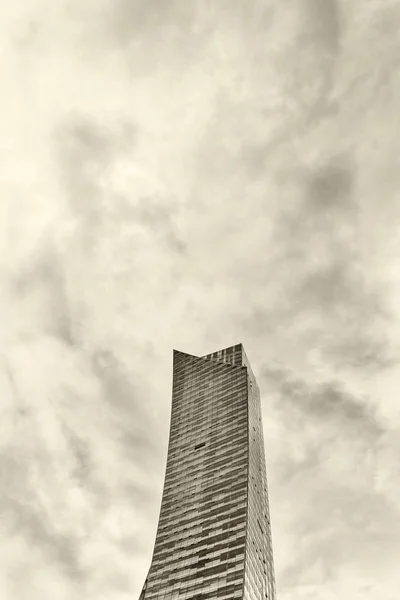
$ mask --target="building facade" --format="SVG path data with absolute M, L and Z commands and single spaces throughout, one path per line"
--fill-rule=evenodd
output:
M 275 584 L 264 446 L 259 389 L 242 345 L 239 344 L 200 358 L 174 350 L 172 404 L 169 446 L 163 494 L 159 520 L 151 566 L 139 600 L 206 600 L 211 599 L 276 600 Z

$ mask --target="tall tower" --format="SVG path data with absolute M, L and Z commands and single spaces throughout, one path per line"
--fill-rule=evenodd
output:
M 154 550 L 150 569 L 139 600 L 204 600 L 213 599 L 272 600 L 276 598 L 265 458 L 259 389 L 242 345 L 241 344 L 200 357 L 174 351 L 172 405 L 169 446 L 162 502 Z

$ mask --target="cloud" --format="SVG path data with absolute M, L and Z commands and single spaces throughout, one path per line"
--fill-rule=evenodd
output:
M 322 597 L 327 600 L 337 600 L 346 596 L 357 599 L 368 598 L 373 598 L 377 596 L 388 598 L 390 600 L 395 598 L 392 588 L 389 587 L 384 584 L 369 580 L 364 574 L 364 577 L 354 578 L 346 584 L 336 584 L 328 587 L 324 585 L 316 585 L 308 584 L 294 588 L 289 588 L 283 592 L 282 597 L 286 600 L 316 600 Z
M 400 507 L 389 487 L 382 487 L 379 482 L 387 471 L 388 456 L 380 449 L 394 446 L 384 441 L 387 436 L 385 425 L 377 410 L 375 399 L 358 397 L 345 388 L 345 384 L 335 381 L 319 383 L 300 378 L 291 372 L 265 367 L 262 380 L 269 393 L 268 411 L 274 415 L 277 439 L 284 440 L 285 452 L 277 456 L 271 455 L 270 486 L 272 481 L 277 494 L 276 500 L 281 506 L 280 514 L 293 538 L 284 546 L 293 548 L 289 554 L 274 540 L 282 571 L 280 576 L 283 590 L 288 586 L 296 598 L 295 585 L 324 585 L 324 589 L 334 589 L 343 569 L 351 568 L 353 573 L 365 574 L 365 569 L 378 580 L 386 578 L 393 566 L 377 551 L 383 539 L 391 548 L 390 555 L 395 556 L 399 551 L 400 531 L 392 525 L 398 521 Z M 266 436 L 268 449 L 273 443 L 270 436 Z M 296 498 L 294 514 L 291 498 Z
M 19 539 L 40 548 L 49 565 L 54 564 L 59 571 L 58 585 L 68 588 L 68 582 L 91 587 L 94 595 L 98 590 L 130 588 L 130 577 L 118 573 L 127 551 L 132 558 L 142 549 L 143 528 L 158 507 L 149 491 L 149 478 L 144 476 L 144 464 L 151 465 L 151 461 L 132 462 L 132 457 L 141 452 L 138 442 L 144 422 L 144 414 L 135 421 L 135 396 L 122 374 L 122 367 L 114 366 L 114 373 L 105 378 L 93 368 L 90 357 L 61 341 L 43 338 L 13 349 L 9 370 L 13 378 L 11 393 L 18 393 L 19 403 L 29 409 L 18 415 L 14 409 L 3 415 L 4 436 L 0 464 L 2 498 L 0 512 L 5 544 L 12 544 Z M 104 569 L 102 577 L 94 578 L 91 574 L 94 565 L 107 558 L 113 556 L 113 562 Z M 36 356 L 33 374 L 31 359 Z M 147 437 L 140 437 L 144 444 L 148 444 Z M 137 512 L 141 513 L 141 521 L 137 522 Z M 140 479 L 144 483 L 139 495 Z M 23 383 L 21 373 L 26 375 Z
M 117 435 L 119 435 L 122 446 L 129 454 L 129 460 L 139 461 L 142 456 L 148 461 L 155 447 L 154 441 L 149 434 L 151 430 L 151 417 L 149 413 L 149 405 L 141 402 L 141 381 L 133 382 L 134 373 L 130 374 L 112 352 L 103 350 L 97 352 L 93 358 L 94 368 L 101 382 L 105 399 L 110 404 L 112 417 Z M 132 415 L 133 408 L 136 414 Z
M 338 159 L 336 165 L 334 161 L 330 164 L 323 166 L 319 172 L 312 174 L 308 194 L 309 203 L 324 210 L 330 210 L 339 207 L 352 209 L 351 203 L 352 203 L 351 195 L 353 186 L 352 175 L 351 171 L 344 161 Z
M 299 192 L 291 204 L 285 206 L 277 217 L 272 234 L 267 233 L 265 246 L 273 248 L 272 253 L 261 261 L 249 262 L 249 268 L 239 275 L 245 289 L 256 285 L 259 292 L 256 301 L 244 306 L 244 321 L 248 327 L 255 331 L 261 328 L 279 340 L 290 336 L 294 343 L 305 344 L 338 368 L 351 364 L 354 368 L 379 369 L 397 361 L 397 351 L 390 347 L 388 332 L 392 316 L 387 301 L 386 289 L 369 277 L 367 263 L 369 256 L 359 241 L 362 234 L 360 223 L 360 207 L 356 185 L 358 174 L 351 158 L 336 156 L 311 168 L 301 169 L 288 185 L 297 182 Z

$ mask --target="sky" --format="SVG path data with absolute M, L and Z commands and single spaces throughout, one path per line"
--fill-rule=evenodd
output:
M 217 3 L 194 0 L 19 0 L 3 5 L 0 18 L 0 308 L 0 597 L 6 600 L 127 600 L 138 598 L 151 559 L 161 499 L 169 429 L 173 348 L 199 356 L 242 341 L 261 386 L 278 600 L 394 600 L 400 585 L 400 407 L 397 396 L 400 383 L 400 163 L 399 119 L 400 85 L 400 6 L 396 0 L 221 0 Z

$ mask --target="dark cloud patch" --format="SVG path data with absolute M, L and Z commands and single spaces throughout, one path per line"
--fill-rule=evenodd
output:
M 42 309 L 43 317 L 38 315 L 41 327 L 41 332 L 58 338 L 68 345 L 73 345 L 75 341 L 75 325 L 61 257 L 57 251 L 53 242 L 50 240 L 45 242 L 38 248 L 37 253 L 29 257 L 29 262 L 22 266 L 10 281 L 12 291 L 17 301 L 23 301 L 34 300 L 36 294 L 40 294 L 46 310 Z
M 125 44 L 132 42 L 135 38 L 145 36 L 157 34 L 166 36 L 172 33 L 171 29 L 175 30 L 175 36 L 183 33 L 193 22 L 193 18 L 196 7 L 196 2 L 188 3 L 181 0 L 151 0 L 145 3 L 137 2 L 131 2 L 128 0 L 118 0 L 117 4 L 113 7 L 112 21 L 117 39 L 120 43 Z M 184 26 L 180 33 L 178 29 L 177 22 Z
M 145 39 L 153 41 L 156 46 L 157 50 L 165 50 L 163 56 L 158 55 L 158 62 L 165 60 L 171 48 L 179 49 L 186 43 L 186 55 L 194 50 L 202 52 L 207 44 L 219 30 L 239 24 L 246 33 L 249 29 L 264 32 L 269 25 L 273 17 L 273 8 L 264 0 L 253 0 L 250 4 L 241 0 L 232 0 L 228 3 L 220 3 L 216 5 L 208 4 L 198 0 L 188 3 L 183 0 L 150 0 L 145 3 L 137 3 L 126 0 L 118 0 L 113 6 L 113 10 L 110 16 L 112 31 L 119 44 L 135 46 L 135 42 L 139 39 Z M 184 57 L 174 56 L 175 63 Z M 243 52 L 248 51 L 248 45 L 243 45 Z
M 177 258 L 182 258 L 186 255 L 188 244 L 183 238 L 181 233 L 177 225 L 177 220 L 179 216 L 179 208 L 175 206 L 171 199 L 151 196 L 144 196 L 136 202 L 121 202 L 119 211 L 121 217 L 128 222 L 136 223 L 150 232 L 156 242 L 161 244 Z
M 94 369 L 102 384 L 105 398 L 111 407 L 116 429 L 116 434 L 122 443 L 125 450 L 132 459 L 140 459 L 143 465 L 152 460 L 155 449 L 151 434 L 152 428 L 150 416 L 146 409 L 146 405 L 143 400 L 143 389 L 132 381 L 133 373 L 129 373 L 112 351 L 103 350 L 97 352 L 93 358 Z
M 59 164 L 67 195 L 68 202 L 74 214 L 80 215 L 83 219 L 87 230 L 97 231 L 101 225 L 104 217 L 104 209 L 100 179 L 117 154 L 125 149 L 127 144 L 131 144 L 135 134 L 133 127 L 130 123 L 113 123 L 114 128 L 109 128 L 81 115 L 73 115 L 60 125 L 55 135 Z
M 132 557 L 137 557 L 148 556 L 149 549 L 146 541 L 142 538 L 135 536 L 131 536 L 127 535 L 118 540 L 118 545 L 122 551 L 128 553 L 126 554 Z
M 284 369 L 270 369 L 265 366 L 261 373 L 266 385 L 273 385 L 278 393 L 276 407 L 282 415 L 295 413 L 300 418 L 299 425 L 301 429 L 301 420 L 305 422 L 311 419 L 332 424 L 334 428 L 343 425 L 350 426 L 352 431 L 357 432 L 363 436 L 367 436 L 370 441 L 377 442 L 384 430 L 378 421 L 376 413 L 369 399 L 357 397 L 345 389 L 344 384 L 338 381 L 327 381 L 321 384 L 314 384 L 299 377 L 292 371 Z
M 325 46 L 327 55 L 336 56 L 340 48 L 340 42 L 343 31 L 342 21 L 340 7 L 337 0 L 331 0 L 321 3 L 317 0 L 304 0 L 304 19 L 309 26 L 314 36 Z
M 28 502 L 22 503 L 14 498 L 12 501 L 3 497 L 0 501 L 0 510 L 5 511 L 11 516 L 14 526 L 14 534 L 23 535 L 31 545 L 32 543 L 34 547 L 41 549 L 50 561 L 55 563 L 71 578 L 75 580 L 81 581 L 85 579 L 87 575 L 82 567 L 79 556 L 79 542 L 70 537 L 64 536 L 55 531 L 44 514 L 42 514 Z
M 152 392 L 147 385 L 140 381 L 135 383 L 131 378 L 140 376 L 130 372 L 120 361 L 114 353 L 103 349 L 94 356 L 94 368 L 103 386 L 103 393 L 111 409 L 109 422 L 111 435 L 118 443 L 120 456 L 122 461 L 127 461 L 119 487 L 119 493 L 138 514 L 138 519 L 147 519 L 149 515 L 156 520 L 160 499 L 159 495 L 154 493 L 154 489 L 159 487 L 158 482 L 162 480 L 163 475 L 162 460 L 166 448 L 162 448 L 160 454 L 160 432 L 155 430 L 160 423 L 153 418 L 149 406 L 148 394 Z M 142 545 L 139 541 L 135 546 L 138 553 Z
M 318 45 L 321 57 L 324 61 L 325 71 L 325 86 L 326 90 L 332 82 L 332 70 L 335 62 L 340 52 L 341 40 L 343 33 L 343 26 L 340 6 L 338 0 L 328 0 L 322 4 L 317 0 L 303 0 L 302 5 L 303 10 L 302 12 L 304 25 L 305 41 L 309 38 L 314 45 Z
M 132 504 L 132 506 L 140 507 L 141 514 L 154 514 L 155 510 L 159 508 L 160 500 L 154 492 L 154 487 L 150 478 L 146 481 L 146 485 L 138 485 L 137 482 L 129 482 L 123 486 L 123 493 L 129 500 Z M 139 548 L 143 547 L 139 540 L 137 540 Z
M 357 171 L 351 156 L 337 155 L 314 168 L 291 173 L 292 185 L 298 184 L 298 195 L 293 200 L 293 206 L 284 206 L 273 224 L 273 232 L 267 244 L 274 251 L 263 261 L 256 262 L 264 272 L 252 266 L 242 274 L 241 283 L 248 290 L 257 285 L 257 293 L 252 296 L 260 299 L 262 292 L 266 302 L 248 303 L 248 315 L 242 316 L 244 324 L 250 331 L 265 331 L 271 336 L 282 337 L 282 332 L 292 331 L 292 343 L 302 348 L 303 352 L 316 351 L 328 364 L 372 371 L 390 366 L 397 360 L 393 350 L 389 346 L 386 333 L 391 317 L 384 291 L 368 277 L 367 258 L 362 243 L 362 227 L 357 190 Z M 270 300 L 279 298 L 279 302 Z
M 307 199 L 313 207 L 328 210 L 336 207 L 344 209 L 353 209 L 354 203 L 353 197 L 354 179 L 353 169 L 349 166 L 339 160 L 336 162 L 334 161 L 316 172 L 310 179 L 306 193 Z
M 308 250 L 311 242 L 321 243 L 326 240 L 338 241 L 342 246 L 335 246 L 335 259 L 338 250 L 345 251 L 349 248 L 343 244 L 349 240 L 345 240 L 340 236 L 341 230 L 345 227 L 351 237 L 357 227 L 358 205 L 355 188 L 358 173 L 353 157 L 349 154 L 339 154 L 328 157 L 321 163 L 307 169 L 292 169 L 291 174 L 291 180 L 299 185 L 300 197 L 293 209 L 286 207 L 278 223 L 277 233 L 281 235 L 291 236 L 287 241 L 298 250 Z
M 75 475 L 79 481 L 84 482 L 89 479 L 92 466 L 91 463 L 91 457 L 90 455 L 89 444 L 75 436 L 73 443 L 74 454 L 76 458 L 77 467 L 76 465 Z
M 0 459 L 0 520 L 8 523 L 9 533 L 23 535 L 29 543 L 42 550 L 48 558 L 58 564 L 71 578 L 82 579 L 84 573 L 79 560 L 79 543 L 73 537 L 69 537 L 57 532 L 50 522 L 48 517 L 36 503 L 35 490 L 30 489 L 28 468 L 29 462 L 16 446 L 2 452 Z
M 377 372 L 386 370 L 398 364 L 399 360 L 398 351 L 390 348 L 387 341 L 383 335 L 380 339 L 371 339 L 368 330 L 363 330 L 357 339 L 352 339 L 346 340 L 341 343 L 337 343 L 335 348 L 331 351 L 331 355 L 334 362 L 340 366 L 353 368 L 362 371 Z
M 57 139 L 59 146 L 59 150 L 61 169 L 65 185 L 68 192 L 68 200 L 72 207 L 74 213 L 81 214 L 94 225 L 99 221 L 101 205 L 93 201 L 98 199 L 97 181 L 109 158 L 111 150 L 111 144 L 107 135 L 97 126 L 93 123 L 80 117 L 68 120 L 58 132 Z
M 335 110 L 331 96 L 335 79 L 335 68 L 337 60 L 340 55 L 340 47 L 343 30 L 340 7 L 337 0 L 328 0 L 322 4 L 316 0 L 302 0 L 301 5 L 301 24 L 296 51 L 296 74 L 294 78 L 295 87 L 291 91 L 305 110 L 305 125 L 330 115 Z M 297 85 L 298 91 L 294 90 Z
M 309 402 L 307 408 L 311 410 L 318 416 L 323 417 L 330 413 L 335 412 L 343 416 L 349 422 L 356 424 L 362 424 L 371 432 L 378 434 L 383 431 L 378 425 L 370 407 L 342 389 L 337 383 L 331 383 L 322 385 L 317 393 L 308 398 Z
M 74 211 L 92 219 L 96 217 L 101 207 L 93 201 L 100 194 L 99 178 L 117 153 L 125 151 L 127 147 L 135 142 L 137 133 L 133 124 L 127 121 L 115 120 L 101 123 L 79 113 L 74 113 L 60 124 L 55 132 L 54 137 L 62 176 L 66 186 L 69 201 L 73 207 Z
M 64 423 L 62 423 L 61 427 L 68 443 L 69 449 L 73 457 L 75 465 L 71 473 L 71 475 L 78 483 L 83 488 L 98 492 L 100 487 L 104 493 L 104 486 L 98 478 L 95 465 L 90 447 L 90 443 L 81 437 Z
M 83 114 L 77 113 L 73 113 L 70 117 L 62 122 L 55 133 L 55 140 L 60 146 L 61 151 L 65 150 L 66 154 L 70 157 L 72 166 L 77 166 L 80 162 L 82 167 L 88 163 L 91 165 L 100 163 L 107 159 L 115 150 L 124 148 L 126 144 L 135 142 L 137 133 L 137 130 L 131 121 L 124 121 L 120 118 L 110 122 L 99 122 Z
M 349 280 L 347 270 L 348 265 L 343 258 L 338 257 L 338 260 L 333 259 L 332 263 L 323 268 L 313 270 L 310 275 L 306 277 L 299 296 L 296 297 L 302 300 L 305 305 L 312 305 L 316 299 L 320 306 L 328 310 L 333 309 L 347 298 L 350 299 L 351 291 L 351 283 Z
M 20 497 L 24 495 L 26 490 L 27 470 L 24 464 L 24 461 L 27 457 L 23 456 L 24 460 L 20 460 L 23 452 L 17 448 L 17 444 L 13 444 L 1 452 L 0 457 L 0 486 L 1 498 L 9 498 L 17 500 Z
M 142 202 L 142 207 L 140 213 L 140 221 L 157 232 L 164 232 L 165 238 L 169 246 L 176 250 L 180 254 L 184 254 L 186 249 L 186 245 L 179 237 L 176 233 L 173 221 L 173 214 L 167 203 L 153 202 L 149 199 L 147 199 Z
M 10 410 L 16 415 L 21 416 L 25 416 L 29 414 L 31 410 L 27 404 L 20 390 L 15 376 L 12 368 L 9 362 L 6 357 L 2 357 L 2 366 L 9 382 L 15 404 L 15 409 L 14 407 Z

